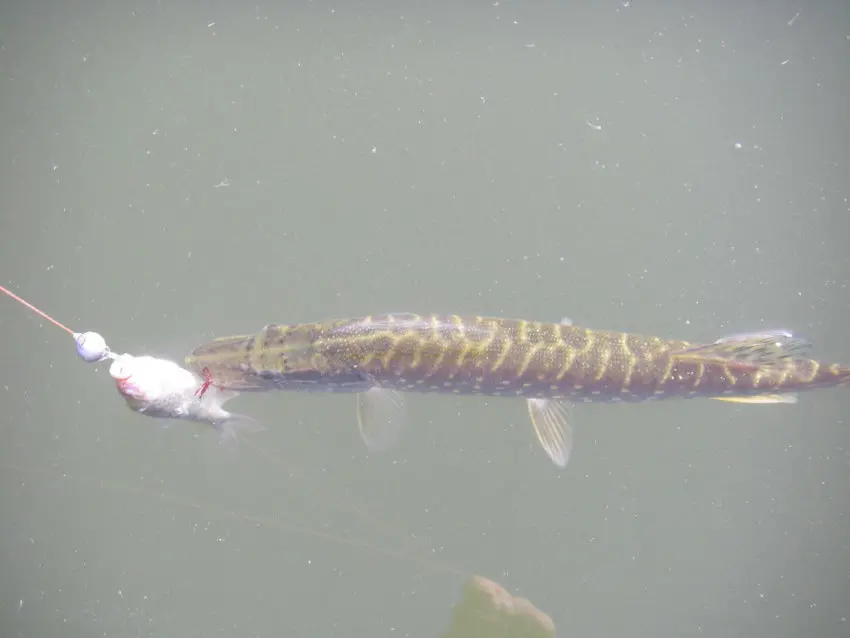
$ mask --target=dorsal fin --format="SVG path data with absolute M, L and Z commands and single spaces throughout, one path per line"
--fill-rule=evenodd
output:
M 735 335 L 724 337 L 710 344 L 689 348 L 673 353 L 676 357 L 732 362 L 755 367 L 786 364 L 790 360 L 802 358 L 808 355 L 812 347 L 808 341 L 794 336 L 789 331 L 771 331 L 766 332 Z

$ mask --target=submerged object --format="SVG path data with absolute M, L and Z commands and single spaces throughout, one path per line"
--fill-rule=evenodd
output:
M 472 576 L 463 586 L 461 599 L 452 610 L 449 626 L 440 638 L 555 638 L 555 625 L 551 618 L 532 604 L 529 600 L 512 595 L 497 583 L 482 576 Z

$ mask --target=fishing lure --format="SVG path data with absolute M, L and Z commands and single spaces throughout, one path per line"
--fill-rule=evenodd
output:
M 44 319 L 71 335 L 74 339 L 76 352 L 79 358 L 88 363 L 112 360 L 109 371 L 118 392 L 130 409 L 140 414 L 160 419 L 174 419 L 205 423 L 213 427 L 223 439 L 236 438 L 241 431 L 256 431 L 262 429 L 257 423 L 248 417 L 234 414 L 224 409 L 223 405 L 239 394 L 234 391 L 223 390 L 210 384 L 209 379 L 200 379 L 192 372 L 169 360 L 150 356 L 135 356 L 129 353 L 119 354 L 113 352 L 102 335 L 94 331 L 80 332 L 74 331 L 4 287 L 0 285 L 0 291 L 23 305 Z

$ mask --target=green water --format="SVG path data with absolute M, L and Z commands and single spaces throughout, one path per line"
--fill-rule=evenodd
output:
M 401 311 L 519 316 L 698 340 L 763 329 L 791 328 L 812 340 L 818 357 L 848 362 L 848 275 L 848 7 L 842 2 L 764 7 L 759 3 L 667 3 L 648 0 L 631 3 L 278 3 L 29 3 L 0 9 L 1 282 L 76 329 L 101 331 L 117 351 L 179 358 L 212 336 L 256 331 L 265 324 Z M 483 574 L 550 614 L 561 636 L 835 636 L 847 633 L 849 398 L 840 390 L 805 395 L 796 406 L 736 406 L 704 402 L 582 407 L 576 411 L 576 448 L 567 470 L 557 471 L 535 443 L 522 401 L 410 397 L 410 429 L 395 452 L 370 456 L 359 439 L 351 397 L 244 395 L 228 406 L 259 419 L 268 428 L 237 448 L 221 449 L 202 427 L 167 427 L 126 410 L 105 371 L 76 361 L 69 337 L 5 297 L 0 300 L 0 430 L 0 634 L 11 637 L 168 636 L 439 636 L 469 574 Z

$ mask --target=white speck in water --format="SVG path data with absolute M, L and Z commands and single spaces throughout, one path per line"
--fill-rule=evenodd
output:
M 738 150 L 742 149 L 743 147 L 743 146 L 740 142 L 736 142 L 734 145 L 734 148 Z
M 372 154 L 376 154 L 377 152 L 377 147 L 375 146 L 373 146 L 371 150 Z

